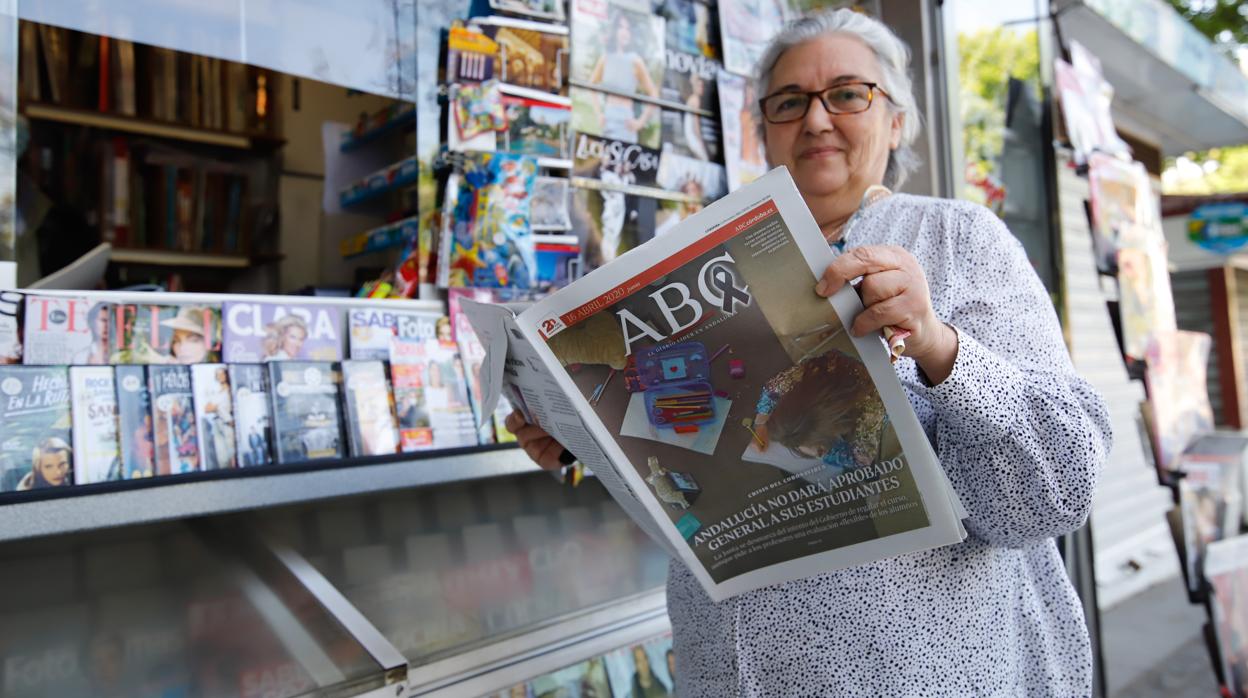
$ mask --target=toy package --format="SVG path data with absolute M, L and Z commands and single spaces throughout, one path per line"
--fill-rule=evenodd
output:
M 438 284 L 443 287 L 462 287 L 467 286 L 532 288 L 536 275 L 536 252 L 530 224 L 530 202 L 538 167 L 534 157 L 503 153 L 480 153 L 466 156 L 462 174 L 449 180 L 447 197 L 450 213 L 444 225 Z M 450 189 L 453 182 L 458 189 Z

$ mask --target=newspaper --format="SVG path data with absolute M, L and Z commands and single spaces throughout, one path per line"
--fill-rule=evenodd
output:
M 851 287 L 826 300 L 813 292 L 816 279 L 834 258 L 786 170 L 781 167 L 711 205 L 664 234 L 531 306 L 462 304 L 488 352 L 481 379 L 487 415 L 502 393 L 590 468 L 627 514 L 668 552 L 685 563 L 715 601 L 758 588 L 963 540 L 965 511 L 952 490 L 894 372 L 881 337 L 854 338 L 846 328 L 863 307 Z

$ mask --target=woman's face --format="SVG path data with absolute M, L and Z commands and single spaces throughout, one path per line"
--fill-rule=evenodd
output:
M 60 486 L 65 485 L 69 470 L 69 454 L 66 450 L 41 452 L 38 462 L 39 476 L 50 486 Z
M 175 332 L 170 351 L 178 363 L 183 364 L 199 363 L 205 360 L 208 352 L 206 343 L 202 335 L 179 330 Z
M 644 675 L 650 673 L 649 659 L 644 649 L 638 648 L 634 648 L 633 651 L 635 667 L 638 673 Z
M 282 339 L 281 348 L 287 356 L 292 358 L 298 356 L 306 339 L 306 333 L 300 326 L 291 326 L 285 332 Z
M 631 27 L 627 21 L 619 21 L 617 25 L 615 39 L 615 50 L 622 50 L 628 46 L 631 39 Z
M 877 92 L 870 108 L 860 113 L 834 116 L 828 113 L 817 99 L 812 102 L 804 118 L 794 122 L 779 124 L 764 123 L 764 137 L 767 157 L 771 166 L 787 166 L 804 198 L 820 222 L 826 220 L 831 211 L 826 211 L 828 198 L 843 197 L 855 206 L 868 186 L 882 182 L 890 151 L 900 143 L 902 116 L 891 114 L 884 96 Z M 786 91 L 814 91 L 851 81 L 882 82 L 882 72 L 873 51 L 857 37 L 831 33 L 791 47 L 780 57 L 772 71 L 768 95 Z M 823 218 L 818 208 L 825 208 Z
M 95 314 L 91 329 L 94 337 L 102 342 L 106 344 L 108 339 L 108 313 L 105 311 L 100 311 Z

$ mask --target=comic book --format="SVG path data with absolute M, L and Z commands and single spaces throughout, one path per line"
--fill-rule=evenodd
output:
M 346 411 L 348 440 L 351 457 L 395 454 L 398 450 L 399 442 L 394 411 L 393 399 L 385 365 L 382 361 L 376 360 L 353 361 L 342 362 L 343 385 Z
M 340 374 L 331 362 L 281 361 L 268 364 L 274 429 L 274 448 L 277 462 L 282 464 L 331 458 L 342 458 L 345 453 L 342 441 L 342 415 L 340 405 Z
M 229 369 L 229 379 L 233 397 L 237 460 L 240 467 L 249 467 L 267 465 L 273 462 L 272 457 L 273 436 L 268 375 L 262 364 L 230 364 Z
M 119 441 L 125 480 L 155 476 L 155 450 L 152 409 L 146 367 L 139 365 L 120 365 L 115 367 L 115 385 L 117 393 Z
M 224 305 L 223 314 L 225 329 L 224 362 L 229 363 L 253 363 L 290 360 L 321 361 L 336 361 L 342 359 L 342 320 L 340 310 L 332 306 L 308 304 L 227 301 Z
M 84 484 L 125 479 L 119 444 L 118 417 L 118 405 L 113 366 L 72 366 L 69 370 L 73 425 L 74 469 L 75 484 Z
M 11 366 L 0 366 L 0 424 L 4 424 L 4 438 L 0 440 L 0 492 L 6 492 L 69 486 L 74 485 L 74 456 L 71 444 L 71 401 L 67 369 L 63 367 Z
M 188 364 L 221 361 L 221 311 L 218 305 L 113 304 L 108 314 L 109 364 Z
M 0 292 L 0 365 L 15 364 L 22 363 L 22 336 L 21 332 L 25 307 L 25 297 L 21 292 L 4 290 Z
M 77 297 L 26 295 L 25 301 L 24 323 L 22 327 L 24 338 L 24 363 L 31 365 L 79 365 L 108 363 L 107 351 L 108 339 L 108 304 Z
M 152 415 L 155 475 L 165 475 L 200 471 L 199 444 L 194 407 L 190 368 L 186 366 L 172 366 L 154 365 L 147 368 Z
M 196 415 L 202 470 L 219 470 L 237 467 L 236 448 L 237 444 L 235 414 L 228 368 L 225 364 L 199 364 L 191 366 L 193 397 Z
M 481 373 L 484 412 L 492 410 L 505 385 L 521 398 L 515 405 L 590 468 L 634 522 L 687 566 L 713 600 L 720 600 L 761 587 L 963 540 L 965 511 L 941 469 L 879 336 L 853 337 L 846 324 L 863 310 L 855 291 L 847 286 L 828 300 L 810 291 L 834 256 L 786 170 L 780 168 L 683 220 L 668 232 L 528 307 L 460 301 L 487 353 Z M 827 413 L 810 406 L 834 404 Z
M 389 360 L 391 339 L 395 334 L 401 320 L 408 327 L 428 326 L 436 328 L 437 319 L 443 316 L 440 312 L 432 310 L 403 310 L 369 307 L 357 307 L 348 310 L 349 341 L 349 357 L 353 360 Z

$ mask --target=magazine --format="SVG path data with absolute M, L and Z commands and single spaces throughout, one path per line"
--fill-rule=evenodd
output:
M 688 194 L 699 200 L 715 200 L 727 193 L 727 186 L 724 166 L 696 158 L 678 154 L 670 144 L 665 143 L 657 178 L 658 184 L 666 190 Z
M 109 363 L 117 364 L 187 364 L 221 361 L 221 321 L 220 307 L 201 305 L 114 304 L 109 312 L 108 337 L 111 348 Z
M 656 105 L 630 98 L 574 86 L 569 89 L 569 97 L 572 103 L 571 128 L 574 133 L 591 135 L 630 144 L 639 144 L 656 150 L 661 147 L 662 136 L 661 113 L 665 111 Z
M 342 359 L 342 339 L 341 314 L 337 308 L 310 304 L 303 305 L 262 302 L 248 302 L 226 301 L 223 310 L 225 329 L 224 362 L 229 363 L 253 363 L 284 360 L 335 361 Z
M 1188 465 L 1185 469 L 1186 476 L 1178 482 L 1178 491 L 1181 520 L 1183 525 L 1186 573 L 1190 592 L 1200 592 L 1203 586 L 1203 558 L 1208 544 L 1222 539 L 1237 530 L 1239 520 L 1240 504 L 1236 473 L 1232 471 L 1228 473 L 1217 467 Z
M 568 106 L 512 94 L 504 94 L 501 99 L 506 124 L 500 134 L 500 150 L 512 153 L 554 158 L 566 158 L 568 154 L 568 130 L 572 109 Z
M 580 276 L 580 239 L 575 235 L 547 235 L 536 236 L 537 278 L 536 288 L 540 291 L 563 287 Z
M 465 366 L 449 333 L 450 319 L 444 318 L 439 323 L 438 336 L 433 338 L 399 334 L 393 340 L 391 358 L 395 399 L 399 422 L 401 444 L 404 451 L 432 448 L 442 449 L 478 445 L 478 436 L 468 393 L 468 380 Z
M 538 90 L 560 95 L 566 87 L 568 40 L 566 28 L 556 25 L 497 17 L 476 17 L 471 20 L 474 27 L 498 44 L 500 81 L 509 85 Z
M 217 470 L 237 467 L 236 450 L 235 415 L 228 367 L 224 364 L 199 364 L 191 366 L 193 401 L 195 409 L 203 470 Z
M 718 91 L 720 110 L 723 126 L 722 132 L 724 148 L 724 156 L 729 190 L 733 191 L 757 178 L 767 171 L 765 154 L 754 106 L 757 99 L 750 80 L 724 71 L 718 76 Z
M 624 253 L 653 238 L 658 199 L 631 194 L 612 189 L 592 189 L 573 187 L 571 214 L 574 234 L 580 239 L 581 259 L 587 272 L 615 259 Z
M 1174 332 L 1177 328 L 1176 314 L 1164 247 L 1159 246 L 1143 247 L 1123 247 L 1117 250 L 1117 263 L 1119 283 L 1119 311 L 1122 331 L 1123 353 L 1128 357 L 1140 361 L 1145 359 L 1150 338 L 1156 332 Z
M 152 415 L 156 475 L 165 475 L 200 471 L 199 449 L 190 370 L 188 366 L 156 366 L 147 367 Z
M 125 480 L 155 476 L 155 451 L 151 404 L 146 366 L 119 365 L 114 367 L 117 395 L 119 440 Z
M 569 196 L 569 180 L 562 177 L 536 177 L 530 203 L 531 230 L 536 231 L 565 231 L 571 227 L 568 210 Z
M 789 14 L 789 8 L 786 0 L 742 0 L 718 5 L 723 51 L 724 68 L 730 72 L 745 76 L 753 75 L 756 65 L 770 41 L 781 31 Z
M 1194 437 L 1213 430 L 1213 414 L 1206 387 L 1206 369 L 1212 338 L 1207 334 L 1182 331 L 1155 332 L 1149 340 L 1146 362 L 1145 376 L 1152 417 L 1152 430 L 1158 467 L 1163 475 L 1176 468 L 1180 455 Z
M 713 58 L 717 57 L 719 44 L 719 34 L 717 18 L 711 3 L 704 0 L 654 0 L 652 4 L 655 13 L 663 17 L 666 22 L 666 47 L 669 51 L 673 50 Z
M 421 327 L 436 328 L 437 319 L 443 317 L 439 311 L 399 310 L 363 307 L 350 309 L 348 313 L 350 356 L 351 360 L 389 360 L 391 341 L 401 321 L 405 327 Z
M 342 443 L 342 416 L 339 401 L 339 373 L 330 362 L 283 361 L 268 363 L 274 430 L 274 448 L 277 462 L 283 464 L 330 458 L 341 458 L 344 454 Z
M 707 162 L 719 162 L 722 158 L 720 145 L 721 139 L 721 127 L 717 118 L 679 110 L 663 109 L 660 118 L 661 127 L 660 132 L 663 149 L 669 147 L 681 155 Z
M 636 94 L 658 100 L 665 62 L 665 20 L 644 10 L 614 0 L 571 0 L 571 80 L 585 86 L 625 97 Z M 609 101 L 606 111 L 601 115 L 608 130 L 628 130 L 632 100 Z
M 610 652 L 604 657 L 613 696 L 629 696 L 635 698 L 646 698 L 652 696 L 676 696 L 675 682 L 676 668 L 671 636 L 667 635 Z
M 603 138 L 584 133 L 577 133 L 573 154 L 574 161 L 573 176 L 602 180 L 606 183 L 613 184 L 648 186 L 657 186 L 657 176 L 660 163 L 661 151 L 638 144 Z
M 350 455 L 355 457 L 393 454 L 398 451 L 398 436 L 390 388 L 384 362 L 373 360 L 361 361 L 346 361 L 342 363 L 343 382 L 348 430 Z
M 25 299 L 24 323 L 21 328 L 24 333 L 24 363 L 32 365 L 108 364 L 108 318 L 109 304 L 75 297 L 27 295 Z
M 22 338 L 21 331 L 25 307 L 25 296 L 18 291 L 0 291 L 0 365 L 17 364 L 22 362 Z
M 848 286 L 829 300 L 810 291 L 833 256 L 786 170 L 780 168 L 696 213 L 665 234 L 530 307 L 461 302 L 488 353 L 482 374 L 485 412 L 491 411 L 506 380 L 530 422 L 541 426 L 591 469 L 635 522 L 689 568 L 714 601 L 765 586 L 962 540 L 965 513 L 937 460 L 878 337 L 853 338 L 846 323 L 862 310 L 856 293 Z M 811 463 L 796 471 L 744 458 L 751 448 L 810 459 Z M 812 413 L 811 404 L 830 406 Z
M 272 422 L 270 410 L 270 398 L 266 372 L 262 364 L 231 364 L 228 369 L 234 407 L 237 461 L 240 468 L 265 465 L 272 463 Z
M 1230 689 L 1230 695 L 1240 698 L 1248 695 L 1248 534 L 1209 544 L 1204 571 L 1211 588 L 1210 608 L 1224 682 Z
M 716 78 L 719 71 L 719 65 L 717 61 L 704 55 L 687 52 L 668 46 L 666 50 L 666 62 L 662 88 L 662 96 L 665 101 L 679 104 L 689 109 L 713 112 L 716 108 Z
M 4 425 L 5 437 L 0 443 L 0 492 L 18 491 L 74 485 L 74 457 L 71 445 L 71 403 L 67 369 L 63 367 L 0 366 L 0 424 Z
M 449 28 L 447 42 L 446 77 L 449 84 L 479 83 L 494 79 L 499 45 L 478 30 L 466 28 L 457 22 Z
M 75 455 L 75 485 L 120 480 L 124 478 L 118 435 L 117 395 L 115 391 L 113 366 L 72 366 L 69 370 L 73 423 L 72 438 Z

